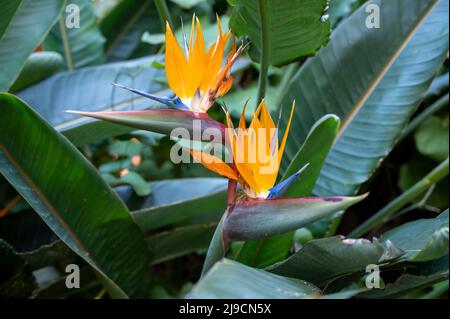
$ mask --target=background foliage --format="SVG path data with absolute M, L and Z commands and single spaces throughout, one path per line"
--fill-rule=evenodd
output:
M 448 0 L 371 0 L 292 0 L 164 0 L 0 0 L 0 235 L 0 296 L 26 298 L 119 298 L 129 297 L 174 298 L 184 297 L 205 298 L 440 298 L 448 295 L 448 155 L 449 149 L 448 80 Z M 309 166 L 285 194 L 296 197 L 370 194 L 364 200 L 348 209 L 335 205 L 335 214 L 322 214 L 307 205 L 295 231 L 258 239 L 250 232 L 240 231 L 225 258 L 214 265 L 210 271 L 200 277 L 206 252 L 227 203 L 227 182 L 196 164 L 172 164 L 168 154 L 173 143 L 168 136 L 86 118 L 64 112 L 69 109 L 83 111 L 154 109 L 161 105 L 112 86 L 113 81 L 158 95 L 170 95 L 164 73 L 164 20 L 168 20 L 181 37 L 181 20 L 189 22 L 194 12 L 200 17 L 207 43 L 214 42 L 217 26 L 214 14 L 220 15 L 223 27 L 232 27 L 239 40 L 252 43 L 233 69 L 235 83 L 230 93 L 222 99 L 236 119 L 247 97 L 253 105 L 264 95 L 275 118 L 280 108 L 286 116 L 294 98 L 297 105 L 282 165 L 282 180 L 309 162 Z M 384 289 L 367 290 L 364 283 L 368 263 L 380 266 Z M 70 290 L 65 287 L 65 267 L 72 262 L 81 266 L 81 289 Z M 66 7 L 69 2 L 80 7 L 80 28 L 65 28 Z M 377 4 L 380 9 L 380 29 L 365 28 L 367 4 Z M 238 224 L 258 233 L 258 224 L 252 216 L 235 214 Z M 213 107 L 208 114 L 216 120 L 225 120 L 219 106 Z M 281 125 L 284 130 L 287 117 L 283 115 Z

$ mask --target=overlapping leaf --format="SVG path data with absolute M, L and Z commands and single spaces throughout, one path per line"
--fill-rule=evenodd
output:
M 26 61 L 28 57 L 36 46 L 40 44 L 46 35 L 57 20 L 63 8 L 65 0 L 2 0 L 0 3 L 2 10 L 0 14 L 0 91 L 7 91 L 15 81 Z
M 333 113 L 339 116 L 343 122 L 337 139 L 327 159 L 314 191 L 316 195 L 325 196 L 343 194 L 354 194 L 360 184 L 367 180 L 392 147 L 396 139 L 421 100 L 436 72 L 446 57 L 448 50 L 448 1 L 431 0 L 416 2 L 401 0 L 391 1 L 375 0 L 367 3 L 339 25 L 333 33 L 329 44 L 314 57 L 307 61 L 293 79 L 282 104 L 285 109 L 295 98 L 301 106 L 294 117 L 298 124 L 291 128 L 291 137 L 287 143 L 285 154 L 284 169 L 291 161 L 313 123 L 324 114 Z M 365 26 L 367 15 L 365 9 L 367 4 L 376 4 L 380 9 L 380 28 L 369 28 Z M 282 119 L 282 126 L 286 126 L 286 121 Z
M 63 137 L 58 133 L 27 105 L 15 96 L 7 94 L 0 94 L 0 171 L 27 201 L 54 232 L 73 250 L 87 261 L 94 269 L 100 273 L 111 295 L 125 297 L 124 292 L 130 296 L 144 297 L 148 278 L 148 252 L 143 236 L 137 225 L 133 222 L 126 207 L 100 177 L 93 166 Z

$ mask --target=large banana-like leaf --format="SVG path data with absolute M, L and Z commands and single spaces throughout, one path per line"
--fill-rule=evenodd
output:
M 263 51 L 268 58 L 270 64 L 275 65 L 281 65 L 299 58 L 303 56 L 312 55 L 323 45 L 327 42 L 330 32 L 330 24 L 328 20 L 324 21 L 325 10 L 328 4 L 326 0 L 293 0 L 289 1 L 281 0 L 238 0 L 231 19 L 230 24 L 234 31 L 240 35 L 248 35 L 252 41 L 252 48 L 257 52 Z
M 0 171 L 58 236 L 73 250 L 83 258 L 95 269 L 102 274 L 112 295 L 124 297 L 123 291 L 130 296 L 143 297 L 148 281 L 148 253 L 143 234 L 131 218 L 127 209 L 117 196 L 101 178 L 93 166 L 83 157 L 80 152 L 21 100 L 10 94 L 0 94 Z
M 255 269 L 227 259 L 224 259 L 214 265 L 210 272 L 197 283 L 187 297 L 189 298 L 210 299 L 234 299 L 238 298 L 243 299 L 261 299 L 265 298 L 274 299 L 300 299 L 318 297 L 321 293 L 319 289 L 313 285 L 304 281 L 280 276 L 261 270 Z
M 415 110 L 448 52 L 448 1 L 430 0 L 419 1 L 397 0 L 376 0 L 369 1 L 343 22 L 339 26 L 333 33 L 329 45 L 304 64 L 292 81 L 283 102 L 283 107 L 287 109 L 294 99 L 302 106 L 297 109 L 294 120 L 297 124 L 292 127 L 285 151 L 284 169 L 290 163 L 309 129 L 318 118 L 328 113 L 333 113 L 339 116 L 343 123 L 333 147 L 328 156 L 314 191 L 315 195 L 326 196 L 342 194 L 349 195 L 354 194 L 360 184 L 367 180 L 382 160 L 389 152 L 407 121 Z M 380 28 L 370 28 L 366 26 L 366 19 L 370 18 L 365 10 L 368 4 L 378 5 L 380 12 Z M 282 127 L 286 126 L 286 120 L 282 119 Z
M 157 103 L 113 86 L 112 83 L 116 82 L 162 96 L 170 94 L 157 80 L 164 75 L 164 71 L 149 66 L 159 57 L 151 56 L 151 57 L 85 68 L 72 72 L 62 72 L 48 79 L 19 92 L 18 96 L 27 102 L 57 130 L 62 133 L 77 145 L 83 145 L 95 140 L 130 131 L 132 129 L 101 121 L 97 121 L 77 115 L 67 113 L 66 110 L 89 111 L 124 110 L 138 110 L 151 107 L 156 107 Z
M 224 239 L 234 241 L 256 239 L 281 234 L 295 230 L 332 213 L 345 209 L 354 204 L 360 201 L 366 197 L 366 195 L 355 197 L 327 197 L 321 198 L 317 197 L 303 198 L 284 198 L 268 200 L 251 200 L 239 201 L 233 206 L 229 210 L 226 214 L 223 227 Z
M 398 257 L 403 253 L 397 249 L 398 254 L 392 254 L 393 249 L 387 245 L 383 245 L 377 241 L 371 241 L 364 239 L 347 239 L 339 237 L 330 237 L 310 241 L 297 252 L 284 261 L 280 263 L 268 268 L 269 271 L 284 276 L 306 280 L 317 285 L 322 285 L 331 280 L 340 276 L 358 272 L 365 271 L 366 267 L 371 264 L 377 264 L 388 261 L 383 257 L 388 256 L 390 260 Z
M 51 31 L 44 44 L 45 48 L 60 52 L 65 58 L 67 68 L 71 70 L 93 65 L 101 64 L 105 62 L 104 47 L 105 40 L 100 32 L 92 4 L 90 0 L 71 0 L 67 5 L 76 5 L 71 7 L 78 11 L 71 12 L 70 6 L 60 18 L 59 23 Z M 79 14 L 79 25 L 75 24 L 76 17 L 70 17 L 69 14 Z
M 58 18 L 65 2 L 64 0 L 0 0 L 0 6 L 1 10 L 0 17 L 0 91 L 7 91 L 14 82 L 32 51 L 44 38 Z

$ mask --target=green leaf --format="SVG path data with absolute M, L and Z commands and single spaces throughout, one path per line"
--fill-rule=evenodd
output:
M 414 136 L 417 149 L 423 155 L 431 158 L 439 162 L 445 160 L 449 155 L 449 119 L 447 114 L 447 117 L 443 119 L 433 116 L 429 118 L 419 127 Z
M 2 12 L 1 15 L 2 19 L 0 19 L 0 35 L 3 35 L 14 16 L 21 3 L 21 0 L 10 0 L 8 1 L 1 1 Z
M 105 63 L 104 46 L 105 40 L 101 33 L 97 23 L 97 18 L 90 0 L 71 0 L 66 8 L 65 13 L 60 18 L 59 24 L 53 28 L 45 41 L 44 46 L 60 53 L 65 57 L 66 66 L 69 71 L 80 68 Z M 71 11 L 69 5 L 74 5 L 78 7 L 79 11 Z M 71 15 L 79 12 L 79 25 L 76 24 L 76 17 Z
M 428 287 L 436 283 L 441 281 L 448 280 L 448 270 L 443 272 L 434 274 L 429 276 L 418 276 L 409 274 L 405 274 L 401 276 L 394 282 L 386 285 L 385 289 L 374 289 L 368 292 L 358 295 L 358 298 L 369 298 L 373 299 L 384 298 L 382 299 L 391 298 L 398 298 L 403 296 L 412 291 L 419 289 Z
M 378 264 L 382 259 L 385 253 L 385 248 L 377 241 L 372 242 L 365 239 L 345 239 L 341 237 L 331 237 L 320 239 L 312 240 L 294 254 L 284 261 L 268 268 L 269 271 L 283 276 L 302 279 L 318 285 L 322 285 L 336 278 L 358 272 L 364 272 L 367 266 L 371 264 Z M 389 256 L 391 259 L 399 256 Z
M 294 181 L 284 195 L 284 197 L 301 197 L 310 196 L 328 153 L 332 146 L 340 125 L 340 121 L 338 117 L 334 115 L 325 115 L 315 123 L 308 135 L 304 143 L 291 161 L 282 178 L 284 180 L 306 165 L 309 164 L 296 181 Z
M 143 298 L 148 280 L 147 266 L 148 262 L 148 254 L 143 235 L 131 218 L 128 211 L 122 202 L 100 177 L 93 166 L 66 139 L 56 132 L 26 104 L 11 94 L 0 94 L 0 171 L 5 177 L 27 201 L 46 223 L 68 246 L 83 258 L 107 281 L 110 295 L 124 297 L 124 292 L 131 296 Z
M 314 57 L 308 60 L 294 77 L 282 104 L 285 112 L 289 109 L 294 99 L 299 103 L 286 147 L 283 163 L 283 169 L 291 162 L 312 125 L 325 114 L 333 113 L 341 118 L 342 124 L 336 140 L 326 160 L 313 193 L 319 196 L 342 195 L 352 195 L 358 190 L 359 186 L 369 178 L 393 146 L 396 139 L 422 99 L 438 69 L 447 56 L 448 48 L 448 1 L 429 0 L 411 3 L 407 0 L 377 0 L 369 2 L 380 6 L 380 28 L 366 28 L 365 23 L 367 16 L 364 5 L 348 18 L 343 21 L 333 33 L 329 44 Z M 285 128 L 287 122 L 284 117 L 281 121 L 281 129 Z
M 235 204 L 227 215 L 224 224 L 223 232 L 226 239 L 233 241 L 264 238 L 269 236 L 281 234 L 295 230 L 312 222 L 337 211 L 342 210 L 360 201 L 367 196 L 363 195 L 358 197 L 300 198 L 286 198 L 266 200 L 253 200 L 239 201 Z
M 448 208 L 446 211 L 437 217 L 432 219 L 422 219 L 404 224 L 385 233 L 380 240 L 384 242 L 388 240 L 392 242 L 397 247 L 406 252 L 402 259 L 419 262 L 433 260 L 448 254 L 449 248 L 449 227 Z
M 320 290 L 315 286 L 304 281 L 278 276 L 262 270 L 258 270 L 230 260 L 224 259 L 214 265 L 212 269 L 195 285 L 187 297 L 197 299 L 296 299 L 312 298 L 320 296 Z
M 302 57 L 314 54 L 320 47 L 328 42 L 330 31 L 330 25 L 329 21 L 322 21 L 325 10 L 328 4 L 326 0 L 318 0 L 314 1 L 302 0 L 293 0 L 289 1 L 279 0 L 238 0 L 233 12 L 230 24 L 234 31 L 239 35 L 248 35 L 252 41 L 252 46 L 255 51 L 253 55 L 259 57 L 260 50 L 266 50 L 271 65 L 282 65 Z
M 58 53 L 54 52 L 35 52 L 30 55 L 25 64 L 19 76 L 11 87 L 9 91 L 13 93 L 21 90 L 31 85 L 41 81 L 49 77 L 61 69 L 63 65 L 63 60 L 62 56 Z
M 146 32 L 153 34 L 161 32 L 161 25 L 157 11 L 152 1 L 148 0 L 120 0 L 118 4 L 103 17 L 100 22 L 100 28 L 106 39 L 106 43 L 105 47 L 106 55 L 108 61 L 117 61 L 129 59 L 140 43 L 142 35 Z
M 138 196 L 148 196 L 151 192 L 151 187 L 142 176 L 137 173 L 133 171 L 130 171 L 126 174 L 118 178 L 110 174 L 102 174 L 103 179 L 111 186 L 127 185 L 131 186 Z
M 150 67 L 151 62 L 159 57 L 152 57 L 85 68 L 72 72 L 65 72 L 59 73 L 50 78 L 24 90 L 18 93 L 18 96 L 27 102 L 57 130 L 62 133 L 78 146 L 84 145 L 99 139 L 128 132 L 132 129 L 101 121 L 96 121 L 73 114 L 66 113 L 67 110 L 89 111 L 116 110 L 134 109 L 138 110 L 159 105 L 154 102 L 121 89 L 116 88 L 110 83 L 117 82 L 154 94 L 163 96 L 169 94 L 161 84 L 156 81 L 158 77 L 164 76 L 164 72 Z
M 147 242 L 151 257 L 151 264 L 156 264 L 200 250 L 206 250 L 213 236 L 214 231 L 216 227 L 216 224 L 201 224 L 199 225 L 194 225 L 186 226 L 155 234 L 147 238 Z
M 57 20 L 63 8 L 65 0 L 2 0 L 0 3 L 2 10 L 0 14 L 0 75 L 0 91 L 7 91 L 15 81 L 29 56 L 35 47 L 41 43 L 46 35 Z
M 226 193 L 227 183 L 225 179 L 219 178 L 187 178 L 185 179 L 180 179 L 159 181 L 151 183 L 152 194 L 144 202 L 141 209 L 132 212 L 132 216 L 136 223 L 146 232 L 153 231 L 159 228 L 170 226 L 179 226 L 188 224 L 217 222 L 221 216 L 226 207 Z
M 284 234 L 256 240 L 250 240 L 246 241 L 240 245 L 235 254 L 234 260 L 247 265 L 257 268 L 263 268 L 285 259 L 288 255 L 293 241 L 293 236 L 291 232 L 287 234 Z

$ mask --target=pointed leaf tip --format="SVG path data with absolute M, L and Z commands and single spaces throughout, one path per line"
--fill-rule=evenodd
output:
M 297 229 L 328 215 L 347 208 L 364 199 L 368 194 L 354 197 L 317 197 L 295 198 L 282 198 L 263 200 L 256 200 L 238 201 L 231 211 L 228 215 L 224 223 L 224 236 L 229 240 L 246 240 L 257 239 L 289 232 Z

